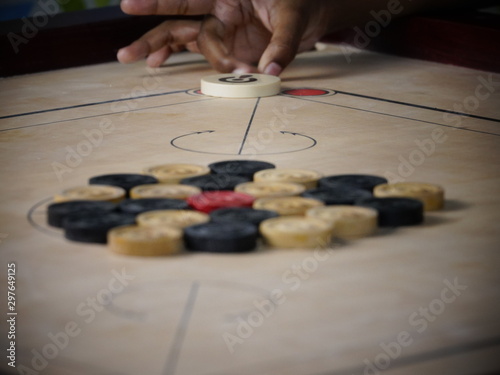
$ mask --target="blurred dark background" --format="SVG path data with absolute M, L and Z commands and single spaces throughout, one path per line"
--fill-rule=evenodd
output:
M 118 49 L 130 43 L 169 17 L 163 16 L 128 16 L 121 12 L 118 0 L 0 0 L 0 77 L 8 76 L 115 61 Z M 356 41 L 361 39 L 352 29 L 324 37 L 324 41 L 364 48 L 380 52 L 462 66 L 487 71 L 500 72 L 500 13 L 497 7 L 477 10 L 468 9 L 453 13 L 420 15 L 391 21 L 389 25 L 381 28 L 381 32 L 369 40 L 369 44 L 360 46 Z

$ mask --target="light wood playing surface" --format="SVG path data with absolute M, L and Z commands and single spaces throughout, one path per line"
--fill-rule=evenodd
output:
M 325 89 L 329 95 L 300 97 L 283 94 L 261 99 L 216 99 L 196 94 L 201 77 L 215 73 L 198 55 L 178 54 L 163 69 L 149 70 L 141 63 L 126 66 L 112 63 L 9 78 L 0 81 L 1 265 L 2 314 L 7 314 L 7 263 L 16 262 L 16 366 L 25 366 L 34 372 L 14 372 L 3 354 L 0 370 L 14 373 L 123 375 L 128 374 L 174 375 L 245 374 L 275 375 L 366 374 L 418 374 L 491 374 L 500 371 L 499 273 L 500 259 L 500 76 L 486 72 L 356 51 L 348 64 L 340 49 L 333 48 L 301 55 L 283 75 L 282 89 L 308 88 Z M 328 251 L 259 248 L 257 252 L 233 255 L 191 254 L 161 258 L 140 258 L 112 255 L 105 246 L 73 243 L 63 239 L 61 232 L 45 225 L 45 209 L 54 194 L 66 188 L 86 184 L 89 177 L 106 173 L 140 172 L 146 167 L 166 163 L 206 164 L 227 159 L 250 159 L 270 161 L 279 167 L 313 169 L 324 174 L 361 173 L 380 175 L 395 179 L 441 184 L 446 190 L 446 209 L 426 214 L 424 225 L 381 231 L 372 237 L 335 245 Z M 7 344 L 7 317 L 2 318 L 2 343 Z M 468 117 L 445 111 L 470 112 Z M 116 274 L 129 277 L 121 283 Z

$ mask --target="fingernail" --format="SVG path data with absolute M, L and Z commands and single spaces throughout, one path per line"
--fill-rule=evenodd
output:
M 271 63 L 267 65 L 268 66 L 264 69 L 264 73 L 270 75 L 279 76 L 279 75 L 282 71 L 282 67 L 278 64 L 275 62 L 271 62 Z
M 251 72 L 247 69 L 242 68 L 238 68 L 234 70 L 233 70 L 232 74 L 234 74 L 238 75 L 250 73 Z
M 120 2 L 120 6 L 123 11 L 128 10 L 126 9 L 130 6 L 130 2 L 127 0 L 123 0 Z
M 126 63 L 127 61 L 127 53 L 125 49 L 124 48 L 120 48 L 117 53 L 117 57 L 118 61 L 122 63 Z

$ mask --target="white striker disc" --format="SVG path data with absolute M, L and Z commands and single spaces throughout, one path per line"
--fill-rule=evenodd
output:
M 201 79 L 201 92 L 206 95 L 218 97 L 231 98 L 251 98 L 269 96 L 279 94 L 281 81 L 279 77 L 263 74 L 219 74 L 205 77 Z

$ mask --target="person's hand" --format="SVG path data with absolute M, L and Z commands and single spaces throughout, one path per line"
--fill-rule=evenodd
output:
M 277 75 L 293 60 L 296 54 L 312 48 L 317 40 L 329 30 L 331 22 L 333 0 L 122 0 L 121 7 L 125 13 L 137 15 L 204 15 L 203 20 L 168 20 L 148 32 L 130 45 L 119 50 L 117 58 L 120 62 L 127 63 L 146 58 L 149 66 L 158 67 L 174 52 L 186 49 L 203 54 L 211 65 L 218 71 L 241 73 L 260 72 Z

